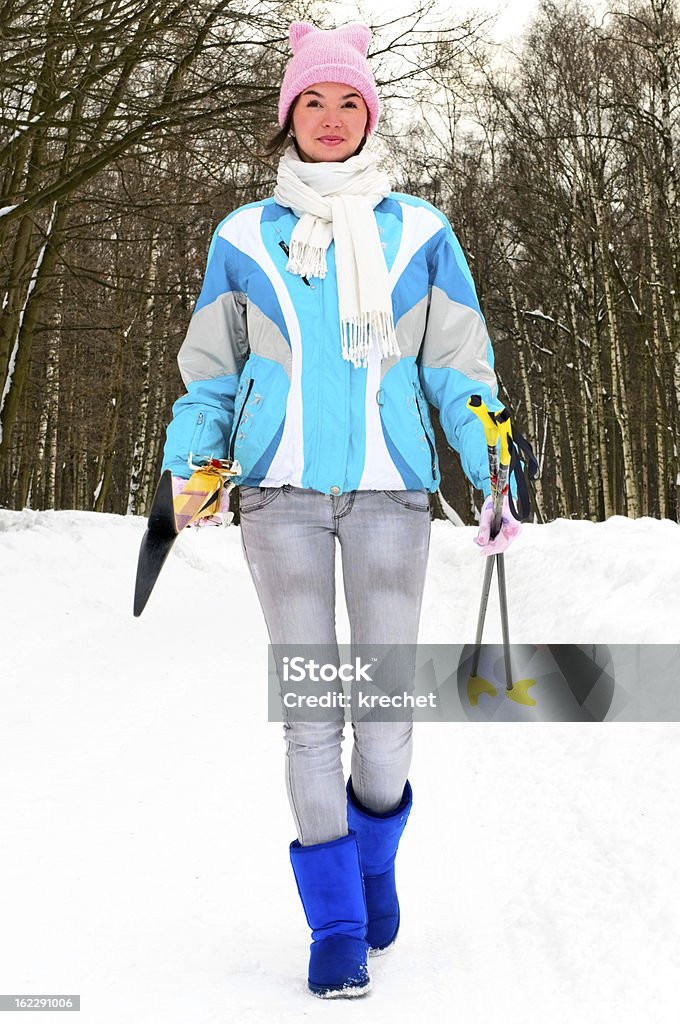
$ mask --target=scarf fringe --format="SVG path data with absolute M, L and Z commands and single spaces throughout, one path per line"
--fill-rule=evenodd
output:
M 290 250 L 289 260 L 286 268 L 288 272 L 303 277 L 312 277 L 325 278 L 327 271 L 326 252 L 323 248 L 315 247 L 303 242 L 292 240 Z
M 396 336 L 392 314 L 379 311 L 362 314 L 358 317 L 343 319 L 341 325 L 342 354 L 344 359 L 352 362 L 355 367 L 367 367 L 369 351 L 372 342 L 376 345 L 382 358 L 401 355 Z

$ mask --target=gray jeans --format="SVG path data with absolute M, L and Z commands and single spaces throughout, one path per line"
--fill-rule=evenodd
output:
M 427 491 L 353 491 L 336 497 L 287 485 L 274 488 L 242 487 L 240 494 L 241 530 L 245 555 L 261 604 L 272 644 L 322 644 L 337 647 L 335 623 L 335 542 L 340 542 L 345 596 L 353 644 L 416 644 L 430 539 L 429 505 Z M 331 721 L 285 723 L 286 755 L 286 786 L 301 845 L 310 845 L 335 839 L 347 833 L 345 785 L 341 757 L 345 711 L 339 707 Z M 402 796 L 412 755 L 412 722 L 353 722 L 352 781 L 357 797 L 368 809 L 382 813 L 396 808 Z

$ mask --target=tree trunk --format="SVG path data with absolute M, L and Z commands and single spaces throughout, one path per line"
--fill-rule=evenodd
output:
M 142 498 L 141 487 L 145 459 L 148 457 L 147 442 L 149 423 L 149 412 L 151 360 L 151 349 L 154 326 L 155 291 L 157 277 L 158 247 L 158 236 L 153 234 L 151 241 L 146 280 L 147 297 L 144 319 L 144 343 L 142 365 L 142 379 L 140 399 L 137 411 L 135 435 L 126 514 L 132 515 L 137 513 Z
M 52 213 L 43 244 L 39 252 L 26 292 L 25 303 L 17 318 L 17 333 L 13 348 L 13 361 L 6 376 L 2 402 L 0 406 L 0 464 L 7 460 L 11 451 L 11 436 L 30 365 L 34 330 L 43 294 L 50 279 L 57 255 L 56 243 L 61 234 L 66 218 L 66 210 L 54 208 Z
M 527 419 L 527 433 L 530 439 L 538 437 L 538 425 L 530 388 L 525 353 L 531 351 L 525 323 L 520 318 L 514 285 L 509 277 L 508 287 L 510 296 L 514 328 L 517 340 L 516 355 L 522 387 L 523 396 Z M 540 520 L 544 520 L 543 507 L 543 482 L 540 476 L 535 483 L 535 499 L 537 515 Z

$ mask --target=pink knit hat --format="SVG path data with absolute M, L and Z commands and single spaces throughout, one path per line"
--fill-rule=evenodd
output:
M 371 31 L 366 24 L 355 23 L 332 30 L 321 30 L 306 22 L 293 22 L 289 28 L 289 38 L 293 55 L 287 67 L 281 88 L 279 103 L 279 124 L 283 126 L 292 104 L 298 95 L 315 84 L 324 82 L 343 83 L 356 88 L 361 94 L 368 108 L 367 136 L 373 132 L 379 119 L 380 103 L 374 78 L 366 58 L 369 44 L 372 38 Z

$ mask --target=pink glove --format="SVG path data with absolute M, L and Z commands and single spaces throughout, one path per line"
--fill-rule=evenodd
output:
M 224 525 L 225 519 L 229 522 L 229 514 L 230 497 L 229 493 L 223 488 L 221 496 L 219 510 L 214 514 L 210 516 L 205 516 L 189 526 L 199 527 L 210 526 L 220 526 Z M 183 489 L 187 482 L 187 480 L 173 475 L 172 479 L 173 491 L 173 496 L 176 497 Z
M 519 534 L 521 530 L 521 522 L 513 516 L 509 506 L 508 496 L 506 492 L 503 499 L 501 525 L 501 529 L 494 539 L 490 541 L 490 536 L 493 517 L 493 506 L 492 497 L 488 496 L 483 505 L 480 517 L 478 534 L 474 541 L 480 548 L 483 555 L 493 555 L 502 553 Z

